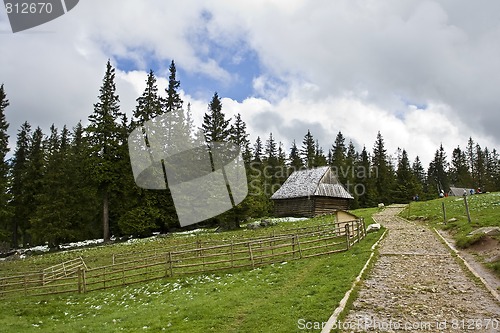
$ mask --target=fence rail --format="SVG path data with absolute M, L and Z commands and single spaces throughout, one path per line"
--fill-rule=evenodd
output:
M 46 269 L 41 272 L 0 278 L 0 297 L 21 295 L 26 296 L 73 292 L 82 293 L 168 277 L 248 267 L 252 268 L 273 263 L 306 258 L 346 251 L 367 236 L 363 219 L 345 222 L 333 223 L 320 226 L 291 229 L 283 234 L 273 234 L 268 237 L 217 242 L 204 242 L 198 241 L 160 250 L 113 255 L 113 264 L 89 269 L 81 257 Z

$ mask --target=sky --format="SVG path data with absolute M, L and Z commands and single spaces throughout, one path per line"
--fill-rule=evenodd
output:
M 474 1 L 456 0 L 313 0 L 241 0 L 237 1 L 215 0 L 81 0 L 75 8 L 55 20 L 22 32 L 12 33 L 5 10 L 0 8 L 0 78 L 11 104 L 6 111 L 12 150 L 21 124 L 26 121 L 47 131 L 50 125 L 74 127 L 79 120 L 86 124 L 96 102 L 108 58 L 116 69 L 116 81 L 121 109 L 130 116 L 145 86 L 147 71 L 154 69 L 161 92 L 166 87 L 170 62 L 174 59 L 185 105 L 190 102 L 195 121 L 199 126 L 215 91 L 222 98 L 223 110 L 229 118 L 240 113 L 248 128 L 253 143 L 259 135 L 264 142 L 271 134 L 282 142 L 288 153 L 293 139 L 300 146 L 308 129 L 326 152 L 331 147 L 339 130 L 361 150 L 364 145 L 371 152 L 378 132 L 382 134 L 389 154 L 394 155 L 398 148 L 407 150 L 412 161 L 418 154 L 426 167 L 441 143 L 450 156 L 453 149 L 459 145 L 464 148 L 470 136 L 483 147 L 500 149 L 500 2 L 495 0 Z

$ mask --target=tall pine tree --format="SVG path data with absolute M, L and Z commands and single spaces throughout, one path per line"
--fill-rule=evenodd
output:
M 12 247 L 18 247 L 20 243 L 20 239 L 19 235 L 24 221 L 30 218 L 26 210 L 26 204 L 29 199 L 25 187 L 27 180 L 28 159 L 31 131 L 31 127 L 28 122 L 24 122 L 21 127 L 17 135 L 16 146 L 12 163 L 12 185 L 10 190 L 11 192 L 12 200 L 10 203 L 13 213 L 11 226 L 12 228 Z
M 8 204 L 10 197 L 7 191 L 8 189 L 8 182 L 9 166 L 6 157 L 9 151 L 8 142 L 9 137 L 7 133 L 9 125 L 7 121 L 6 122 L 5 112 L 9 104 L 4 88 L 3 83 L 0 87 L 0 242 L 8 242 L 10 233 L 9 230 L 11 213 Z
M 376 175 L 375 182 L 375 192 L 377 196 L 379 201 L 386 204 L 392 202 L 392 194 L 394 183 L 394 172 L 391 164 L 388 157 L 383 138 L 380 132 L 378 132 L 376 141 L 373 150 L 372 165 L 373 171 L 372 173 Z
M 442 144 L 441 144 L 438 150 L 436 150 L 434 158 L 431 162 L 428 169 L 428 184 L 430 193 L 435 193 L 439 194 L 440 192 L 445 193 L 449 190 L 449 183 L 448 172 L 449 164 L 447 160 L 446 154 Z
M 302 159 L 303 159 L 303 163 L 307 169 L 310 169 L 314 167 L 315 154 L 316 152 L 315 145 L 315 141 L 313 136 L 310 132 L 310 130 L 309 129 L 307 133 L 304 137 L 301 149 L 300 151 Z
M 218 95 L 217 92 L 215 92 L 208 106 L 208 112 L 204 116 L 202 127 L 205 136 L 206 142 L 228 142 L 231 133 L 228 119 L 226 119 L 224 114 L 222 111 L 222 104 Z
M 467 158 L 466 153 L 461 150 L 459 146 L 453 150 L 452 155 L 450 171 L 450 183 L 455 186 L 460 187 L 468 187 L 472 185 L 467 162 Z
M 302 169 L 304 166 L 302 160 L 300 156 L 300 152 L 296 144 L 295 140 L 293 140 L 292 145 L 291 149 L 290 147 L 290 151 L 289 158 L 288 156 L 290 170 L 289 173 L 290 174 L 294 171 L 298 171 Z
M 231 137 L 231 129 L 229 125 L 229 120 L 227 119 L 222 111 L 222 104 L 217 93 L 214 93 L 213 97 L 208 106 L 208 110 L 204 117 L 202 127 L 205 137 L 207 143 L 218 142 L 228 142 Z M 237 214 L 233 211 L 230 211 L 220 215 L 216 219 L 221 230 L 231 230 L 238 229 L 240 226 Z
M 23 217 L 21 220 L 21 232 L 24 246 L 32 243 L 32 231 L 31 221 L 36 211 L 37 205 L 37 198 L 43 191 L 42 183 L 46 170 L 46 155 L 43 142 L 44 136 L 40 127 L 37 127 L 33 133 L 29 141 L 26 170 L 24 182 L 22 185 L 24 192 L 23 198 L 25 201 L 22 209 Z
M 413 173 L 406 150 L 403 149 L 400 156 L 398 164 L 396 173 L 397 177 L 396 186 L 394 194 L 394 201 L 400 203 L 407 203 L 422 191 L 422 189 L 417 179 Z
M 94 177 L 102 199 L 102 217 L 103 239 L 108 242 L 110 238 L 110 196 L 112 192 L 119 191 L 117 185 L 121 176 L 119 163 L 120 155 L 120 147 L 123 134 L 123 120 L 124 114 L 120 112 L 119 97 L 116 92 L 115 77 L 115 70 L 108 59 L 102 85 L 99 91 L 98 101 L 94 106 L 94 112 L 89 117 L 90 125 L 86 128 L 89 135 L 89 139 L 92 149 L 92 156 Z
M 334 143 L 331 150 L 331 164 L 332 168 L 335 172 L 339 180 L 342 184 L 346 184 L 348 179 L 347 178 L 347 174 L 346 170 L 347 168 L 346 157 L 347 149 L 345 145 L 345 139 L 342 133 L 339 131 L 337 135 Z
M 150 69 L 146 82 L 146 87 L 142 95 L 136 99 L 137 105 L 134 111 L 133 116 L 132 126 L 134 127 L 140 125 L 149 120 L 162 113 L 162 108 L 165 102 L 158 94 L 157 80 L 154 72 Z
M 241 115 L 238 113 L 235 117 L 234 122 L 230 128 L 230 139 L 232 142 L 240 147 L 245 164 L 249 164 L 252 158 L 250 146 L 250 142 L 248 138 L 249 134 L 247 133 L 246 124 L 241 118 Z

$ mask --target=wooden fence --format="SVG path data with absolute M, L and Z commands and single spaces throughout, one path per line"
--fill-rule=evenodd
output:
M 82 293 L 168 277 L 210 272 L 248 267 L 252 268 L 273 263 L 300 259 L 346 251 L 353 245 L 363 239 L 366 235 L 365 222 L 362 219 L 313 227 L 289 230 L 284 234 L 276 234 L 266 237 L 219 242 L 195 242 L 161 250 L 113 256 L 113 264 L 94 268 L 87 268 L 82 258 L 52 267 L 47 272 L 56 272 L 50 275 L 45 271 L 0 278 L 0 296 L 19 296 L 42 295 L 73 292 Z

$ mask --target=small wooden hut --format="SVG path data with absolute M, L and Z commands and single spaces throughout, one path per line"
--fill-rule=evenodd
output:
M 330 214 L 340 210 L 348 210 L 350 202 L 353 198 L 349 192 L 340 184 L 335 174 L 331 171 L 330 167 L 326 166 L 313 169 L 303 170 L 293 172 L 285 182 L 271 197 L 274 203 L 274 212 L 276 216 L 300 216 L 311 217 L 324 214 Z

